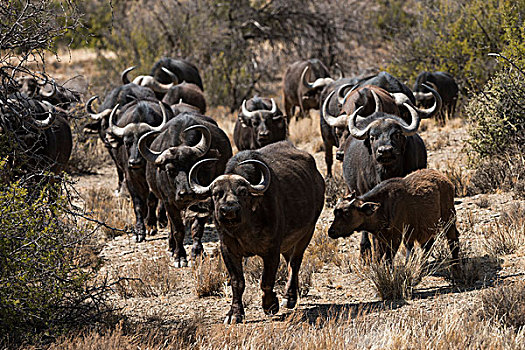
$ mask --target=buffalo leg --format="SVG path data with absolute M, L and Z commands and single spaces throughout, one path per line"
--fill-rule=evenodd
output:
M 280 255 L 278 251 L 270 253 L 263 257 L 263 271 L 261 283 L 261 288 L 263 292 L 262 302 L 263 310 L 267 315 L 276 314 L 279 310 L 279 305 L 277 297 L 274 291 L 275 280 L 280 260 Z
M 304 253 L 310 241 L 312 236 L 315 229 L 315 225 L 311 230 L 311 234 L 306 236 L 303 240 L 292 249 L 291 253 L 287 253 L 283 254 L 288 264 L 288 278 L 285 295 L 282 301 L 281 305 L 289 309 L 296 307 L 298 297 L 299 279 L 299 273 Z
M 170 228 L 168 240 L 169 250 L 174 258 L 175 262 L 174 263 L 175 267 L 183 267 L 187 266 L 187 256 L 183 244 L 185 229 L 181 215 L 180 211 L 178 210 L 172 205 L 165 203 L 167 212 L 169 218 Z
M 447 233 L 447 239 L 451 253 L 452 257 L 452 273 L 455 278 L 459 278 L 461 275 L 461 269 L 459 255 L 459 234 L 456 225 L 453 223 Z
M 228 312 L 224 321 L 225 324 L 235 323 L 239 323 L 244 320 L 245 314 L 242 302 L 242 297 L 245 287 L 245 281 L 243 271 L 242 260 L 242 256 L 236 256 L 230 253 L 226 245 L 221 241 L 221 253 L 230 278 L 232 291 L 232 304 L 229 312 Z
M 325 161 L 327 169 L 327 177 L 332 177 L 333 154 L 333 148 L 331 144 L 325 143 Z
M 361 232 L 360 250 L 360 254 L 363 264 L 367 264 L 371 261 L 372 257 L 372 246 L 371 241 L 370 241 L 368 232 L 364 231 Z
M 168 223 L 168 220 L 165 207 L 163 202 L 159 200 L 159 204 L 157 208 L 158 212 L 158 225 L 162 228 L 166 227 Z
M 202 236 L 203 238 L 205 224 L 209 217 L 201 217 L 197 216 L 193 221 L 191 225 L 191 233 L 193 241 L 193 244 L 190 258 L 194 261 L 197 257 L 203 253 Z
M 130 181 L 127 181 L 128 186 L 128 190 L 131 196 L 135 215 L 136 219 L 135 230 L 135 236 L 136 242 L 144 242 L 146 235 L 146 228 L 144 222 L 144 217 L 147 212 L 147 198 L 143 198 L 135 188 L 131 186 Z
M 155 235 L 157 232 L 157 220 L 156 211 L 159 200 L 157 198 L 151 191 L 148 195 L 147 202 L 147 214 L 146 223 L 147 233 L 151 235 Z

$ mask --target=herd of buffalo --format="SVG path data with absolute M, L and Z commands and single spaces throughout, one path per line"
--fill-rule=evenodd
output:
M 134 231 L 137 242 L 144 242 L 146 235 L 155 235 L 158 225 L 169 225 L 168 247 L 177 268 L 187 266 L 188 260 L 183 242 L 186 231 L 190 231 L 193 239 L 190 261 L 203 253 L 202 238 L 205 225 L 211 215 L 219 235 L 221 252 L 231 280 L 233 301 L 225 322 L 241 322 L 244 317 L 242 295 L 244 291 L 243 258 L 256 255 L 263 259 L 262 304 L 265 314 L 275 314 L 279 309 L 279 302 L 273 289 L 281 253 L 288 264 L 289 276 L 281 306 L 293 309 L 298 299 L 298 275 L 304 253 L 311 239 L 325 202 L 325 181 L 311 155 L 288 142 L 290 119 L 308 117 L 310 109 L 319 109 L 328 178 L 332 176 L 333 147 L 336 147 L 336 159 L 341 161 L 348 194 L 337 203 L 328 235 L 333 238 L 346 237 L 356 231 L 362 234 L 360 249 L 363 258 L 384 259 L 391 262 L 401 243 L 406 246 L 408 258 L 415 241 L 427 250 L 433 245 L 438 225 L 444 225 L 453 260 L 458 261 L 458 231 L 455 224 L 454 187 L 444 175 L 435 170 L 428 170 L 426 146 L 417 132 L 422 119 L 434 117 L 442 124 L 454 114 L 459 89 L 452 76 L 443 72 L 419 74 L 413 91 L 395 77 L 385 72 L 369 76 L 333 79 L 325 65 L 317 59 L 298 61 L 289 66 L 283 76 L 284 115 L 274 98 L 254 97 L 242 103 L 233 132 L 233 140 L 239 152 L 233 156 L 230 140 L 214 119 L 206 115 L 206 102 L 199 70 L 192 64 L 180 59 L 163 58 L 154 65 L 150 74 L 129 78 L 134 66 L 122 72 L 122 84 L 109 92 L 95 111 L 93 105 L 99 96 L 90 97 L 85 106 L 91 119 L 83 131 L 98 134 L 117 167 L 119 190 L 126 188 L 132 200 L 136 221 Z M 0 133 L 12 133 L 54 173 L 65 169 L 72 150 L 72 136 L 68 121 L 68 109 L 80 100 L 80 96 L 48 79 L 19 77 L 15 89 L 7 100 L 0 100 Z M 459 272 L 459 264 L 455 264 L 454 272 Z

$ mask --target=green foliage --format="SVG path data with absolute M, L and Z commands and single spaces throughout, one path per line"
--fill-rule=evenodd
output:
M 475 92 L 479 91 L 496 69 L 495 61 L 486 54 L 493 52 L 506 52 L 512 50 L 523 53 L 524 44 L 523 37 L 524 32 L 523 21 L 525 14 L 525 1 L 497 0 L 427 0 L 428 1 L 407 1 L 404 9 L 415 15 L 414 25 L 401 30 L 392 41 L 394 60 L 387 68 L 391 73 L 413 81 L 421 71 L 447 71 L 456 77 L 461 86 Z M 383 5 L 379 11 L 385 10 Z
M 0 344 L 7 341 L 13 342 L 30 339 L 45 330 L 50 334 L 74 327 L 78 320 L 93 314 L 93 307 L 88 307 L 89 294 L 92 290 L 89 283 L 93 277 L 92 270 L 83 265 L 85 261 L 81 247 L 84 233 L 71 225 L 67 225 L 60 209 L 66 204 L 62 198 L 56 195 L 56 188 L 49 186 L 41 190 L 37 196 L 15 182 L 3 185 L 0 194 L 0 334 Z
M 475 159 L 481 159 L 504 154 L 510 150 L 525 151 L 525 137 L 525 87 L 524 76 L 514 70 L 508 68 L 499 72 L 488 82 L 483 91 L 472 98 L 466 108 L 466 113 L 471 123 L 469 143 Z

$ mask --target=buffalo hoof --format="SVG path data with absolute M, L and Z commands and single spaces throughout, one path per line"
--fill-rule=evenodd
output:
M 223 323 L 226 324 L 232 324 L 243 323 L 245 316 L 243 315 L 232 315 L 232 313 L 230 311 L 226 316 Z
M 158 232 L 156 227 L 148 227 L 147 229 L 147 233 L 151 236 L 153 236 L 157 234 Z
M 266 315 L 275 315 L 279 310 L 279 303 L 277 297 L 274 296 L 272 299 L 272 302 L 265 305 L 264 300 L 263 298 L 263 310 Z
M 135 235 L 135 241 L 138 243 L 144 242 L 146 237 L 146 235 L 144 234 L 139 234 Z
M 178 258 L 174 258 L 175 260 L 174 264 L 175 268 L 179 268 L 186 267 L 188 266 L 188 262 L 186 258 L 187 257 L 180 257 Z
M 199 256 L 203 255 L 204 250 L 202 244 L 198 244 L 196 245 L 194 244 L 192 248 L 191 255 L 190 254 L 191 260 L 196 260 Z
M 281 302 L 280 306 L 283 307 L 290 309 L 294 309 L 297 304 L 297 299 L 291 299 L 283 298 Z

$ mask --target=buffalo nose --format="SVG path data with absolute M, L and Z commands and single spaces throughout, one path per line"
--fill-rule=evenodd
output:
M 137 168 L 140 167 L 141 163 L 142 163 L 140 158 L 130 158 L 128 162 L 129 167 L 133 168 Z
M 221 216 L 227 219 L 232 219 L 236 218 L 240 210 L 240 208 L 238 206 L 234 205 L 224 205 L 219 208 L 219 209 Z
M 393 147 L 391 146 L 380 146 L 378 149 L 378 153 L 381 155 L 391 155 L 393 152 Z
M 269 137 L 269 132 L 267 131 L 262 131 L 264 132 L 259 132 L 258 136 L 260 137 L 258 138 L 265 139 Z
M 336 159 L 339 161 L 343 161 L 344 157 L 344 152 L 338 151 L 336 153 Z

